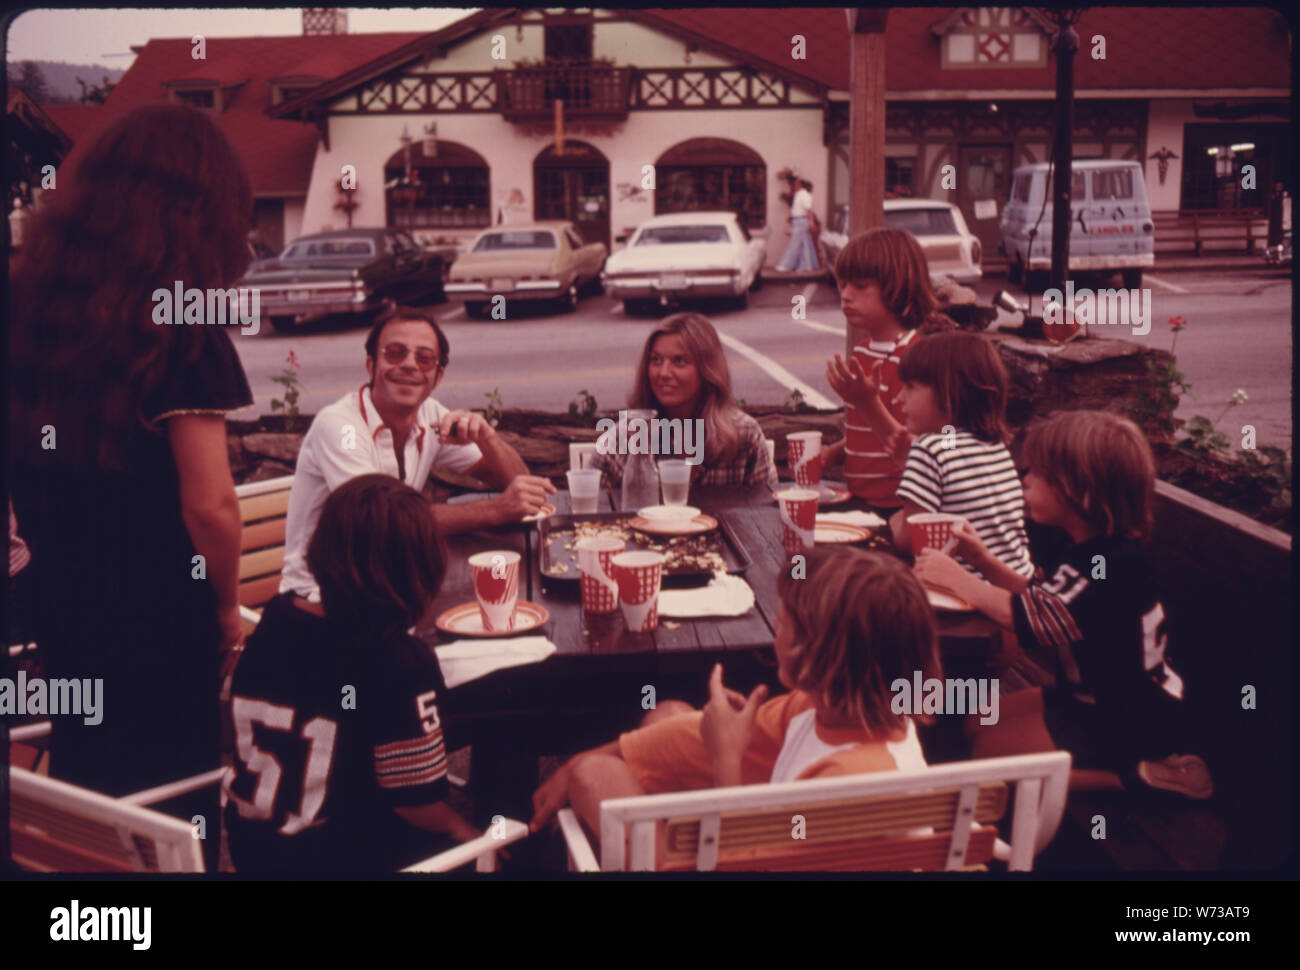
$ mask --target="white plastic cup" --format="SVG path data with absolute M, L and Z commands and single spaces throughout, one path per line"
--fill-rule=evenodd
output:
M 674 459 L 666 459 L 658 462 L 658 466 L 663 504 L 667 506 L 683 506 L 688 503 L 691 477 L 691 465 L 684 460 Z
M 579 470 L 570 470 L 566 472 L 572 509 L 574 514 L 588 514 L 597 512 L 599 502 L 599 492 L 601 480 L 601 473 L 599 469 L 588 468 Z

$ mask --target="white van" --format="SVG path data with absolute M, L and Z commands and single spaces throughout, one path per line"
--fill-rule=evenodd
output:
M 1136 289 L 1141 286 L 1142 268 L 1154 266 L 1154 225 L 1139 161 L 1090 159 L 1072 161 L 1071 203 L 1072 207 L 1069 271 L 1122 271 L 1124 287 Z M 1026 271 L 1050 270 L 1053 208 L 1047 161 L 1015 168 L 1000 223 L 1001 245 L 1008 261 L 1011 280 L 1027 285 Z

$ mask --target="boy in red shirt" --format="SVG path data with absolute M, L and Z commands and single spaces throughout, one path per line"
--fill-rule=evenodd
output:
M 852 494 L 886 517 L 901 506 L 896 494 L 904 466 L 889 452 L 887 429 L 873 428 L 865 413 L 853 403 L 856 383 L 869 381 L 879 385 L 880 399 L 894 419 L 903 423 L 898 394 L 903 386 L 898 372 L 902 355 L 922 334 L 953 327 L 952 322 L 936 311 L 937 302 L 930 283 L 927 260 L 913 235 L 901 229 L 879 228 L 854 236 L 839 254 L 834 267 L 843 310 L 855 347 L 847 365 L 838 353 L 828 365 L 827 374 L 831 387 L 845 400 L 845 438 L 822 450 L 822 467 L 844 455 L 845 481 Z

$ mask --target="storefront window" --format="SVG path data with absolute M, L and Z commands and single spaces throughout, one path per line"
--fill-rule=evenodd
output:
M 915 158 L 885 158 L 885 198 L 912 198 L 915 194 Z
M 712 210 L 735 211 L 744 227 L 760 230 L 767 222 L 767 169 L 761 156 L 743 144 L 729 139 L 699 138 L 683 142 L 669 149 L 656 162 L 655 214 Z
M 434 157 L 425 157 L 418 142 L 411 147 L 410 180 L 406 178 L 407 165 L 404 151 L 392 155 L 385 167 L 385 186 L 389 227 L 409 228 L 471 228 L 489 226 L 491 222 L 489 169 L 477 154 L 457 144 L 439 142 Z

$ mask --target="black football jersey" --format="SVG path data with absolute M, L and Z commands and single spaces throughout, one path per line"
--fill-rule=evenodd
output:
M 1109 537 L 1098 537 L 1066 549 L 1060 560 L 1012 601 L 1016 632 L 1022 645 L 1033 657 L 1055 671 L 1062 686 L 1084 703 L 1095 703 L 1111 710 L 1131 710 L 1149 705 L 1153 691 L 1181 700 L 1184 682 L 1166 660 L 1165 616 L 1159 599 L 1150 562 L 1136 541 Z
M 438 704 L 446 689 L 431 648 L 407 634 L 385 641 L 343 642 L 328 620 L 298 609 L 287 592 L 269 601 L 257 628 L 249 637 L 232 682 L 231 707 L 236 743 L 236 774 L 228 786 L 227 822 L 232 860 L 240 871 L 279 870 L 384 871 L 402 863 L 413 840 L 425 835 L 405 824 L 392 808 L 441 802 L 447 795 L 446 754 Z

